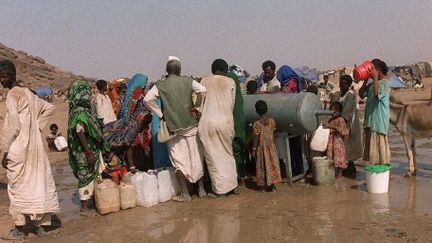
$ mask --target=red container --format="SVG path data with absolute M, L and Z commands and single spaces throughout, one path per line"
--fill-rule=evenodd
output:
M 365 61 L 364 63 L 354 68 L 353 72 L 353 76 L 356 81 L 367 80 L 370 78 L 370 71 L 373 65 L 371 61 Z

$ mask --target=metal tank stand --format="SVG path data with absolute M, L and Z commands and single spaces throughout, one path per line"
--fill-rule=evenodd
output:
M 287 133 L 280 133 L 280 135 L 283 135 L 284 146 L 285 150 L 284 153 L 284 158 L 283 158 L 285 165 L 285 169 L 287 178 L 286 182 L 290 185 L 294 182 L 295 182 L 304 178 L 305 174 L 305 164 L 306 158 L 304 152 L 304 135 L 300 135 L 301 136 L 301 144 L 302 164 L 302 173 L 298 175 L 294 176 L 293 177 L 292 170 L 292 164 L 290 146 L 290 142 L 288 141 L 292 138 L 300 136 L 298 135 L 296 136 L 291 136 Z

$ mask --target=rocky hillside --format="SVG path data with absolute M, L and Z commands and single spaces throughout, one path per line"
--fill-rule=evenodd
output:
M 23 51 L 19 50 L 15 50 L 4 45 L 0 43 L 0 60 L 6 59 L 10 60 L 14 62 L 17 68 L 17 79 L 23 81 L 28 87 L 33 88 L 40 86 L 45 85 L 51 86 L 54 90 L 65 89 L 70 86 L 71 83 L 79 79 L 83 78 L 89 80 L 91 79 L 80 76 L 74 74 L 70 72 L 64 71 L 56 67 L 45 62 L 43 58 L 35 56 L 30 55 Z

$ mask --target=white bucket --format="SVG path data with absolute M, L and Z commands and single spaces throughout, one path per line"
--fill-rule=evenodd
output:
M 389 188 L 390 170 L 380 173 L 368 171 L 366 171 L 366 177 L 367 189 L 369 193 L 378 194 L 387 193 Z
M 62 151 L 68 147 L 68 145 L 66 139 L 62 136 L 57 137 L 54 141 L 54 143 L 58 151 Z

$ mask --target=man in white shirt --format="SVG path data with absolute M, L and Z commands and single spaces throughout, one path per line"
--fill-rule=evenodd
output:
M 104 125 L 117 120 L 110 98 L 106 95 L 107 89 L 107 82 L 104 80 L 98 80 L 96 84 L 97 87 L 99 92 L 96 97 L 96 103 L 97 117 L 102 120 Z
M 270 60 L 266 60 L 262 65 L 262 68 L 263 72 L 261 76 L 258 81 L 259 91 L 258 89 L 259 93 L 274 93 L 279 92 L 281 88 L 280 83 L 277 79 L 276 72 L 276 66 L 274 62 Z

